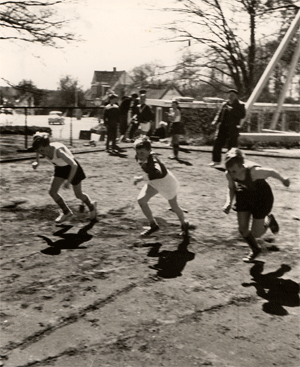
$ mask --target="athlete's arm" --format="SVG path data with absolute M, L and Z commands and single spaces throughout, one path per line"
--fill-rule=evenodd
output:
M 225 206 L 224 204 L 223 209 L 224 213 L 228 214 L 229 213 L 232 206 L 233 201 L 235 197 L 235 184 L 228 172 L 226 174 L 227 181 L 228 179 L 228 187 L 226 199 Z
M 254 181 L 258 179 L 266 179 L 271 177 L 277 179 L 282 182 L 282 184 L 288 187 L 290 185 L 290 181 L 289 178 L 284 177 L 276 170 L 271 168 L 257 167 L 253 167 L 250 172 L 251 174 L 251 176 Z

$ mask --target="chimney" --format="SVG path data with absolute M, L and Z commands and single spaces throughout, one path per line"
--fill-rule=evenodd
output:
M 113 72 L 116 72 L 116 67 L 113 67 Z

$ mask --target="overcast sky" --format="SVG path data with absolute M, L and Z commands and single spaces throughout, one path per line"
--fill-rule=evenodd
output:
M 31 80 L 38 88 L 57 89 L 60 78 L 69 75 L 78 80 L 80 85 L 85 89 L 90 87 L 94 70 L 112 70 L 114 66 L 119 70 L 129 71 L 136 66 L 153 61 L 157 61 L 166 66 L 175 64 L 180 58 L 179 48 L 183 45 L 163 42 L 159 39 L 165 34 L 162 30 L 156 28 L 171 20 L 172 13 L 160 10 L 173 4 L 172 0 L 78 0 L 77 4 L 72 6 L 63 4 L 61 12 L 68 18 L 78 17 L 72 24 L 73 29 L 86 41 L 75 44 L 65 44 L 64 49 L 57 49 L 26 43 L 15 44 L 3 40 L 0 45 L 0 77 L 17 84 L 23 79 Z M 6 85 L 1 78 L 0 85 Z

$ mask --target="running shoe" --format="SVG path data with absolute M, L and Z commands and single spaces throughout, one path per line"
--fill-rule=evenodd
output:
M 148 236 L 155 232 L 159 230 L 159 226 L 156 224 L 154 224 L 152 225 L 146 229 L 141 233 L 141 236 Z
M 273 214 L 269 214 L 268 216 L 269 220 L 269 227 L 271 231 L 273 234 L 277 234 L 279 231 L 279 226 Z
M 247 256 L 243 258 L 243 262 L 248 263 L 250 263 L 257 259 L 257 256 L 258 258 L 260 254 L 261 256 L 262 251 L 259 247 L 258 249 L 256 249 L 250 252 Z
M 181 226 L 181 236 L 186 237 L 189 235 L 189 224 L 187 221 L 182 225 Z
M 97 215 L 97 202 L 95 201 L 93 202 L 92 203 L 94 208 L 92 208 L 94 209 L 90 211 L 90 216 L 89 214 L 90 220 L 92 220 L 96 219 Z
M 60 215 L 55 219 L 55 223 L 59 224 L 60 223 L 64 222 L 70 219 L 73 215 L 73 213 L 71 211 L 66 214 L 65 214 L 62 212 L 60 212 Z

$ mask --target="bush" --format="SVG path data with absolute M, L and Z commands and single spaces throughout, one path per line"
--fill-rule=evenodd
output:
M 187 138 L 201 137 L 202 143 L 204 145 L 209 145 L 213 144 L 216 127 L 212 126 L 211 124 L 214 118 L 217 111 L 214 109 L 198 109 L 181 109 L 182 117 L 182 121 L 185 127 L 185 133 Z

